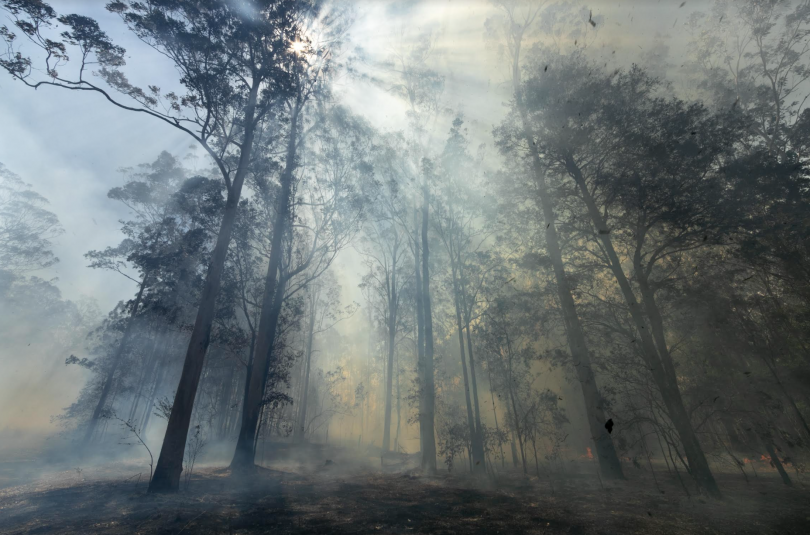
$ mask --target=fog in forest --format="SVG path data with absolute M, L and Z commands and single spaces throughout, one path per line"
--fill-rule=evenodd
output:
M 0 533 L 806 533 L 810 452 L 810 4 L 807 0 L 434 0 L 51 0 L 0 0 Z

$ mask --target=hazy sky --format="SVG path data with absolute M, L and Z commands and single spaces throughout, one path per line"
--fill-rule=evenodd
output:
M 123 111 L 105 102 L 99 95 L 44 87 L 36 92 L 0 73 L 0 161 L 49 199 L 66 232 L 53 243 L 60 262 L 53 268 L 36 274 L 47 278 L 58 277 L 58 286 L 67 299 L 94 298 L 105 314 L 120 300 L 132 297 L 136 285 L 119 274 L 88 269 L 84 253 L 119 243 L 119 219 L 128 217 L 126 208 L 106 198 L 107 191 L 123 181 L 118 169 L 153 161 L 162 149 L 180 157 L 188 153 L 192 140 L 169 126 L 144 115 Z M 488 1 L 438 0 L 421 2 L 394 2 L 368 1 L 356 3 L 357 18 L 348 50 L 360 45 L 371 59 L 361 70 L 377 77 L 387 75 L 374 66 L 396 49 L 396 35 L 432 30 L 438 34 L 433 66 L 447 77 L 444 105 L 463 112 L 482 143 L 503 114 L 508 95 L 504 66 L 484 40 L 484 21 L 496 11 Z M 670 46 L 670 62 L 682 61 L 686 39 L 683 23 L 691 12 L 706 8 L 707 2 L 663 0 L 609 2 L 602 0 L 586 3 L 596 17 L 604 17 L 590 46 L 617 66 L 637 61 L 656 42 Z M 75 12 L 96 18 L 110 37 L 128 50 L 127 74 L 136 85 L 155 84 L 165 89 L 177 82 L 174 70 L 164 59 L 134 39 L 116 17 L 103 10 L 104 0 L 71 1 L 59 0 L 50 2 L 59 13 Z M 336 84 L 337 96 L 383 131 L 403 128 L 405 106 L 383 88 L 343 75 Z M 59 397 L 37 413 L 41 422 L 70 402 L 81 385 L 74 374 L 56 373 L 65 356 L 56 354 L 41 370 L 30 363 L 24 374 L 4 366 L 0 389 L 14 383 L 16 390 L 71 380 L 71 385 L 58 384 Z M 348 250 L 339 266 L 346 300 L 360 300 L 357 254 Z M 450 123 L 436 127 L 445 133 Z M 9 355 L 1 355 L 0 363 L 8 362 Z M 5 425 L 0 413 L 0 431 Z

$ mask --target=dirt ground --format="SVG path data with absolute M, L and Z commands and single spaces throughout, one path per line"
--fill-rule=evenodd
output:
M 370 459 L 360 464 L 339 459 L 329 462 L 275 463 L 248 479 L 235 479 L 225 468 L 207 467 L 195 471 L 187 488 L 174 495 L 147 495 L 148 466 L 127 462 L 42 474 L 29 483 L 0 489 L 0 534 L 69 533 L 106 534 L 256 534 L 260 533 L 301 534 L 333 533 L 484 534 L 805 534 L 810 533 L 810 491 L 800 485 L 792 489 L 783 486 L 773 474 L 761 473 L 747 484 L 739 474 L 718 475 L 724 498 L 718 501 L 694 494 L 688 498 L 677 480 L 658 473 L 658 488 L 647 471 L 628 471 L 628 481 L 602 484 L 594 474 L 570 474 L 565 478 L 530 478 L 508 471 L 482 486 L 467 478 L 444 475 L 424 479 L 405 467 L 382 469 Z

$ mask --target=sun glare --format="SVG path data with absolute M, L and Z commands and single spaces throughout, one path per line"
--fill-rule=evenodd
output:
M 290 48 L 293 52 L 297 54 L 301 54 L 306 48 L 306 43 L 301 41 L 293 41 L 290 46 Z

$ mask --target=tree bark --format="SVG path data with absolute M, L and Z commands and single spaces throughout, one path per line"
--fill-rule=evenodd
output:
M 236 173 L 228 191 L 227 199 L 220 229 L 208 269 L 198 310 L 166 431 L 155 471 L 149 486 L 149 492 L 177 492 L 179 488 L 184 453 L 194 402 L 209 342 L 216 309 L 216 300 L 220 289 L 222 275 L 239 203 L 242 188 L 250 163 L 255 131 L 254 117 L 259 87 L 258 81 L 251 87 L 248 103 L 245 109 L 244 125 L 245 131 Z

